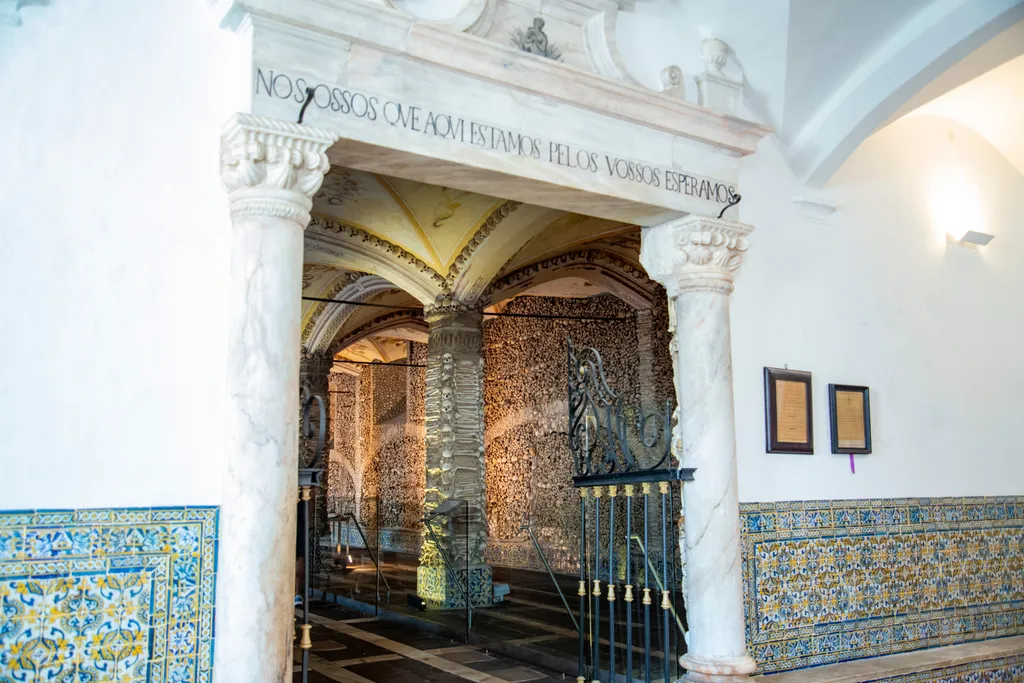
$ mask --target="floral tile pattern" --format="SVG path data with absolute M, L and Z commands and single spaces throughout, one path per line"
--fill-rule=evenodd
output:
M 747 645 L 763 673 L 1024 633 L 1024 497 L 998 497 L 754 503 L 741 504 Z
M 217 536 L 217 509 L 213 507 L 0 512 L 0 683 L 34 683 L 38 681 L 69 683 L 175 683 L 211 681 L 212 674 L 214 600 Z

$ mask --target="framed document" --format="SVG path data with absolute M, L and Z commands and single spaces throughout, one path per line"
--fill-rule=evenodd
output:
M 871 438 L 870 415 L 869 388 L 864 386 L 841 385 L 829 384 L 829 398 L 832 454 L 871 454 Z
M 814 427 L 811 415 L 811 374 L 790 370 L 780 370 L 776 368 L 765 368 L 765 450 L 769 453 L 814 453 Z
M 766 423 L 766 450 L 770 453 L 790 453 L 813 454 L 813 442 L 811 373 L 764 367 Z

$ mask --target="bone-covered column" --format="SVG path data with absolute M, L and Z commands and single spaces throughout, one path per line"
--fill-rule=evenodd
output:
M 446 499 L 469 500 L 469 550 L 467 563 L 464 509 L 456 510 L 452 524 L 441 516 L 432 523 L 440 545 L 454 562 L 455 577 L 464 587 L 468 564 L 470 594 L 474 607 L 492 603 L 491 568 L 485 564 L 484 553 L 487 538 L 484 445 L 482 318 L 480 310 L 447 299 L 441 299 L 424 311 L 429 327 L 427 356 L 425 405 L 426 483 L 424 511 L 427 515 Z M 417 594 L 432 604 L 449 608 L 465 606 L 464 596 L 447 570 L 431 535 L 425 530 L 417 584 Z
M 300 317 L 304 229 L 310 219 L 311 200 L 329 166 L 325 152 L 337 137 L 332 133 L 270 119 L 239 114 L 230 120 L 222 135 L 221 174 L 228 191 L 233 227 L 225 418 L 227 463 L 220 516 L 215 629 L 215 679 L 220 683 L 280 683 L 291 678 L 297 496 Z
M 731 358 L 729 298 L 733 288 L 733 276 L 741 263 L 752 227 L 726 220 L 697 216 L 688 216 L 642 230 L 641 262 L 650 276 L 666 287 L 674 326 L 673 347 L 674 380 L 678 403 L 678 427 L 675 438 L 682 466 L 696 468 L 695 481 L 685 484 L 684 506 L 686 590 L 688 596 L 689 650 L 680 660 L 687 673 L 685 681 L 721 683 L 746 679 L 756 666 L 747 652 L 745 640 Z

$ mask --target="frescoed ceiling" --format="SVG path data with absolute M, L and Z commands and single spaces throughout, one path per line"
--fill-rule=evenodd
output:
M 353 226 L 402 248 L 417 257 L 438 273 L 446 273 L 465 246 L 488 217 L 505 201 L 482 195 L 347 169 L 339 168 L 328 173 L 320 190 L 314 199 L 313 213 Z
M 408 341 L 426 341 L 426 328 L 421 315 L 406 309 L 425 306 L 439 296 L 449 296 L 461 302 L 492 306 L 521 295 L 584 297 L 609 292 L 639 308 L 647 307 L 658 289 L 639 266 L 640 229 L 635 226 L 436 186 L 336 167 L 327 176 L 313 203 L 313 221 L 306 233 L 306 262 L 303 275 L 303 296 L 375 304 L 371 306 L 303 301 L 303 348 L 357 361 L 393 361 L 406 355 Z

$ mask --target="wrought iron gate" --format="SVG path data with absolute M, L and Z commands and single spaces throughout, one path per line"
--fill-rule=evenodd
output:
M 569 444 L 575 467 L 574 485 L 580 492 L 579 647 L 578 683 L 623 680 L 633 683 L 635 666 L 638 679 L 671 681 L 678 664 L 672 652 L 678 653 L 685 634 L 685 615 L 676 597 L 681 580 L 677 573 L 679 545 L 674 523 L 677 498 L 675 483 L 693 479 L 693 469 L 678 468 L 671 453 L 672 402 L 666 402 L 663 412 L 646 413 L 640 408 L 629 407 L 608 385 L 600 353 L 591 346 L 577 350 L 568 340 L 568 386 Z M 623 602 L 625 625 L 620 625 L 617 603 Z M 619 657 L 617 638 L 624 635 L 624 650 Z M 608 522 L 602 529 L 602 508 Z M 617 527 L 616 515 L 625 522 Z M 609 610 L 603 621 L 602 608 Z

